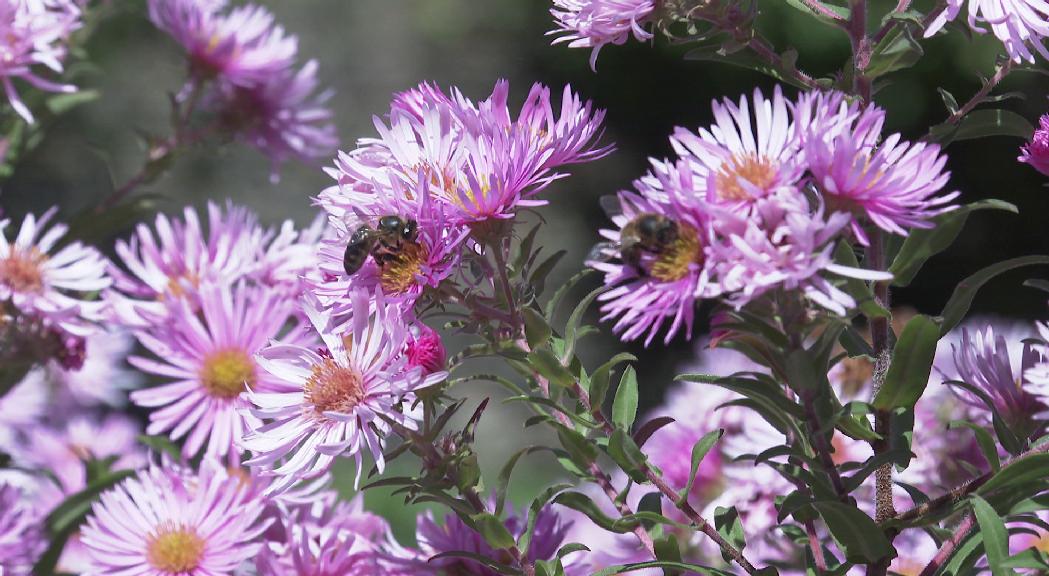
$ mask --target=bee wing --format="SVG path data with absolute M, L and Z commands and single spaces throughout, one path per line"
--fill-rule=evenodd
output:
M 618 245 L 613 242 L 599 242 L 593 245 L 584 261 L 587 262 L 608 262 L 615 258 L 618 251 Z
M 611 218 L 623 214 L 623 210 L 619 199 L 617 195 L 604 195 L 599 198 L 600 205 L 608 217 Z

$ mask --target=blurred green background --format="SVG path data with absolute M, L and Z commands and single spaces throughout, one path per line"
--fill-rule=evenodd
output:
M 263 0 L 289 32 L 299 36 L 301 59 L 318 58 L 322 83 L 337 92 L 332 102 L 343 149 L 351 148 L 355 139 L 373 135 L 372 116 L 387 111 L 390 95 L 424 80 L 461 88 L 470 98 L 484 99 L 498 77 L 508 78 L 517 104 L 534 81 L 550 85 L 556 93 L 566 83 L 608 110 L 606 139 L 617 143 L 614 155 L 575 170 L 575 176 L 552 185 L 546 195 L 552 204 L 543 210 L 549 243 L 570 250 L 551 286 L 575 272 L 597 238 L 596 230 L 607 223 L 597 198 L 626 187 L 646 169 L 646 157 L 668 155 L 667 135 L 677 124 L 692 128 L 710 122 L 710 99 L 726 96 L 736 98 L 758 86 L 768 89 L 773 83 L 759 74 L 722 64 L 684 60 L 688 48 L 663 41 L 604 48 L 595 74 L 588 68 L 589 51 L 549 45 L 549 1 L 529 0 Z M 138 169 L 144 157 L 139 132 L 165 133 L 168 94 L 180 88 L 185 70 L 178 47 L 146 21 L 143 0 L 112 0 L 115 11 L 91 38 L 86 50 L 96 68 L 79 83 L 101 92 L 101 98 L 61 118 L 3 186 L 0 197 L 5 213 L 16 217 L 59 203 L 66 218 L 96 203 Z M 957 281 L 992 261 L 1032 253 L 1049 253 L 1049 199 L 1044 177 L 1016 160 L 1021 142 L 1008 137 L 956 143 L 949 148 L 953 187 L 961 190 L 966 201 L 995 196 L 1019 205 L 1020 216 L 982 211 L 971 219 L 961 238 L 948 252 L 934 259 L 912 287 L 896 292 L 895 301 L 935 315 Z M 304 224 L 315 214 L 310 198 L 332 182 L 318 167 L 288 163 L 278 184 L 270 183 L 267 160 L 242 146 L 205 145 L 179 158 L 170 173 L 148 190 L 163 195 L 165 211 L 226 197 L 254 208 L 267 223 L 290 217 Z M 889 112 L 889 129 L 916 138 L 948 115 L 936 88 L 943 87 L 963 102 L 978 88 L 1001 46 L 992 38 L 967 39 L 960 33 L 921 42 L 927 54 L 917 67 L 892 76 L 892 83 L 875 96 Z M 799 67 L 816 74 L 831 74 L 848 56 L 848 42 L 840 32 L 810 20 L 780 0 L 762 1 L 761 28 L 780 51 L 792 46 L 800 52 Z M 644 407 L 658 402 L 676 370 L 692 358 L 692 345 L 680 339 L 670 347 L 623 345 L 608 337 L 592 339 L 586 353 L 596 359 L 618 347 L 638 355 Z M 1040 319 L 1048 317 L 1044 295 L 1019 284 L 1033 273 L 1029 269 L 994 280 L 976 301 L 974 311 Z M 511 449 L 537 440 L 506 420 L 524 421 L 518 411 L 495 403 L 480 428 L 480 459 L 487 478 L 493 478 Z M 1027 97 L 1002 103 L 1034 122 L 1045 111 L 1049 78 L 1025 72 L 1009 78 L 999 92 L 1022 91 Z M 556 464 L 534 455 L 513 483 L 513 500 L 523 502 L 555 473 Z M 369 507 L 392 514 L 400 537 L 410 539 L 413 512 L 377 492 L 369 496 Z M 503 396 L 478 383 L 461 394 Z M 896 4 L 895 0 L 873 0 L 874 9 L 883 12 Z

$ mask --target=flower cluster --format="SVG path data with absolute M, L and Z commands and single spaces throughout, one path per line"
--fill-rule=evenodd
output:
M 27 122 L 32 123 L 34 118 L 29 108 L 19 96 L 14 80 L 17 79 L 43 91 L 68 93 L 77 91 L 74 86 L 58 82 L 41 75 L 41 68 L 49 70 L 48 75 L 62 73 L 70 36 L 81 24 L 81 8 L 75 0 L 2 0 L 0 4 L 0 81 L 11 107 Z
M 330 112 L 325 106 L 331 92 L 317 93 L 317 63 L 311 60 L 296 70 L 298 43 L 296 37 L 287 35 L 265 8 L 252 4 L 229 8 L 224 0 L 149 0 L 149 16 L 157 27 L 171 35 L 186 51 L 191 78 L 179 98 L 195 105 L 199 99 L 218 119 L 219 125 L 244 143 L 257 149 L 271 160 L 274 179 L 281 164 L 290 159 L 313 161 L 327 156 L 338 143 Z
M 650 172 L 633 183 L 636 191 L 621 191 L 612 218 L 616 228 L 600 232 L 607 241 L 590 265 L 605 274 L 605 284 L 611 288 L 601 296 L 605 319 L 615 319 L 614 327 L 626 341 L 642 337 L 649 344 L 668 320 L 667 343 L 679 330 L 691 335 L 695 302 L 717 296 L 738 309 L 771 292 L 796 292 L 830 312 L 844 316 L 857 302 L 839 287 L 843 279 L 884 280 L 890 277 L 885 271 L 844 266 L 835 259 L 839 239 L 849 239 L 868 246 L 871 226 L 891 234 L 906 235 L 909 229 L 931 227 L 930 218 L 953 208 L 949 203 L 958 193 L 942 193 L 949 176 L 944 170 L 945 158 L 936 145 L 903 142 L 897 134 L 881 139 L 884 111 L 872 104 L 864 108 L 835 92 L 802 94 L 796 101 L 788 101 L 777 87 L 771 100 L 756 91 L 752 100 L 714 102 L 715 124 L 696 133 L 679 127 L 669 140 L 678 157 L 672 160 L 652 160 Z

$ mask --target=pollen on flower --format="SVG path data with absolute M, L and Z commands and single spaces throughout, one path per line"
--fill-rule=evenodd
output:
M 313 366 L 311 375 L 304 385 L 304 397 L 307 403 L 312 405 L 315 415 L 323 418 L 325 412 L 350 413 L 364 400 L 363 382 L 360 374 L 352 368 L 341 366 L 330 358 L 323 358 L 321 362 Z
M 702 264 L 704 260 L 703 247 L 695 228 L 683 223 L 678 223 L 678 238 L 660 251 L 655 260 L 650 266 L 649 274 L 660 281 L 671 282 L 678 280 L 688 275 L 693 264 Z
M 4 283 L 16 292 L 39 293 L 43 288 L 43 278 L 42 265 L 47 259 L 47 255 L 34 249 L 26 253 L 12 251 L 7 258 L 0 259 L 0 283 Z
M 414 284 L 416 277 L 420 272 L 422 265 L 430 255 L 426 247 L 416 242 L 405 242 L 397 256 L 383 263 L 380 270 L 380 282 L 384 291 L 388 293 L 404 293 Z
M 199 375 L 201 383 L 209 394 L 214 397 L 227 400 L 237 397 L 246 387 L 250 387 L 255 383 L 256 375 L 255 363 L 243 349 L 231 348 L 210 353 L 204 360 Z
M 751 153 L 746 154 L 736 154 L 729 160 L 723 163 L 716 174 L 716 190 L 720 200 L 737 201 L 752 199 L 752 196 L 739 181 L 743 179 L 758 189 L 767 189 L 774 183 L 777 175 L 776 168 L 768 158 Z
M 205 549 L 205 541 L 190 528 L 178 526 L 166 526 L 160 528 L 156 534 L 149 537 L 147 541 L 147 559 L 154 568 L 163 572 L 176 574 L 185 573 L 195 569 L 200 565 Z

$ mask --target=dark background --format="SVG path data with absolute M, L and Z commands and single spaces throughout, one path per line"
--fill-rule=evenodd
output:
M 318 58 L 322 82 L 336 91 L 333 105 L 343 150 L 351 148 L 355 139 L 372 135 L 371 115 L 385 112 L 391 94 L 425 80 L 458 86 L 471 98 L 484 99 L 498 77 L 510 78 L 514 103 L 520 103 L 532 82 L 544 82 L 557 93 L 567 83 L 608 111 L 606 137 L 619 148 L 611 157 L 575 169 L 575 175 L 552 186 L 546 194 L 552 204 L 539 212 L 549 221 L 548 244 L 570 249 L 555 282 L 576 272 L 606 221 L 597 199 L 626 187 L 646 169 L 646 157 L 668 155 L 667 136 L 676 125 L 693 128 L 710 122 L 710 100 L 726 96 L 736 98 L 758 86 L 768 91 L 773 83 L 763 75 L 727 65 L 684 60 L 688 48 L 661 41 L 605 47 L 595 75 L 588 67 L 589 51 L 549 45 L 549 2 L 535 0 L 272 0 L 266 2 L 290 33 L 299 35 L 301 58 Z M 95 68 L 81 75 L 80 85 L 101 91 L 101 98 L 60 119 L 37 149 L 21 163 L 0 194 L 5 214 L 16 217 L 59 203 L 66 218 L 94 204 L 141 166 L 143 150 L 138 132 L 165 133 L 167 94 L 182 85 L 184 68 L 178 47 L 144 19 L 144 2 L 119 0 L 114 15 L 104 20 L 85 48 Z M 955 246 L 932 260 L 912 286 L 894 293 L 894 301 L 936 315 L 959 279 L 996 260 L 1049 251 L 1049 203 L 1043 175 L 1016 161 L 1021 141 L 1003 137 L 955 143 L 949 149 L 952 187 L 962 191 L 964 202 L 994 197 L 1019 205 L 1020 215 L 982 211 L 973 216 Z M 332 182 L 317 166 L 288 164 L 279 183 L 271 184 L 266 160 L 251 150 L 211 143 L 178 158 L 170 174 L 149 189 L 164 195 L 163 209 L 174 212 L 187 202 L 201 207 L 207 199 L 231 198 L 254 208 L 267 223 L 290 217 L 305 224 L 315 212 L 309 199 Z M 917 67 L 894 75 L 875 100 L 889 111 L 888 129 L 916 139 L 948 115 L 936 88 L 943 87 L 963 103 L 980 85 L 979 74 L 989 74 L 1000 46 L 993 38 L 966 39 L 961 33 L 921 42 L 927 54 Z M 802 68 L 814 74 L 831 74 L 848 58 L 848 42 L 841 32 L 810 20 L 780 0 L 763 2 L 762 29 L 778 49 L 797 48 Z M 638 355 L 644 407 L 658 402 L 676 370 L 693 357 L 692 345 L 679 338 L 670 346 L 619 345 L 612 338 L 593 339 L 587 352 L 596 358 L 618 346 Z M 1046 272 L 1032 268 L 1000 277 L 986 287 L 975 302 L 974 311 L 1035 319 L 1048 317 L 1044 293 L 1020 286 L 1023 279 Z M 1021 91 L 1028 97 L 999 104 L 1021 113 L 1034 124 L 1046 108 L 1047 77 L 1027 72 L 1012 74 L 998 92 Z M 896 2 L 874 0 L 871 5 L 883 12 Z M 501 463 L 482 454 L 487 472 Z M 488 439 L 502 452 L 504 441 Z

